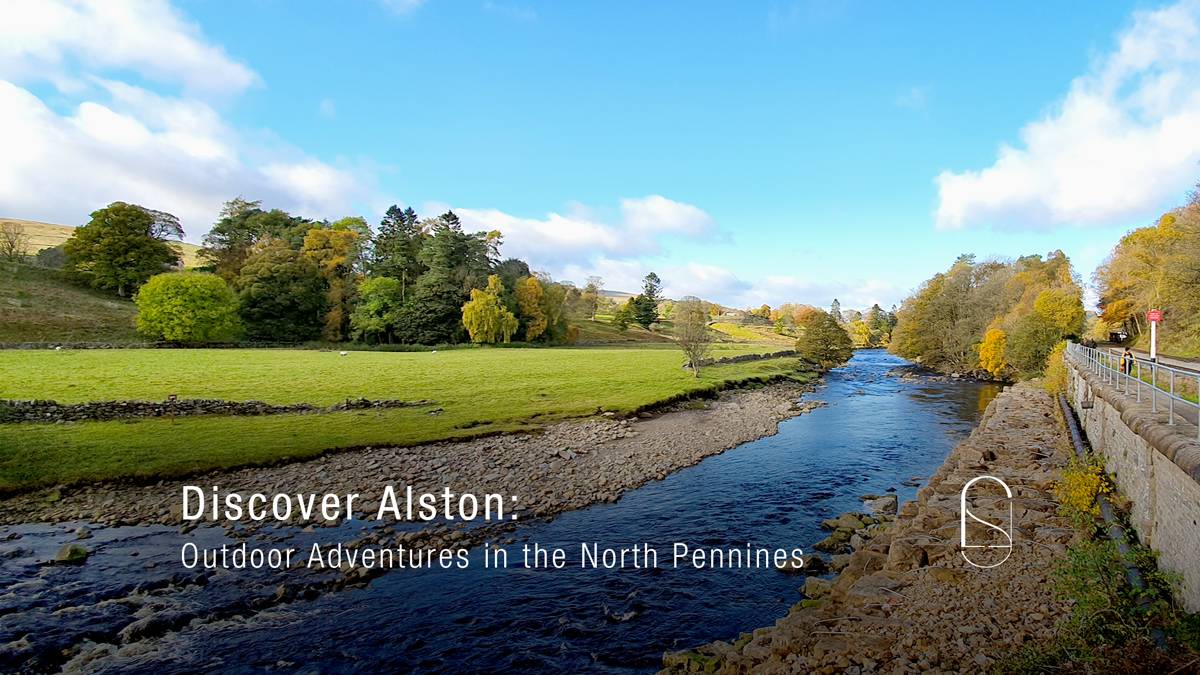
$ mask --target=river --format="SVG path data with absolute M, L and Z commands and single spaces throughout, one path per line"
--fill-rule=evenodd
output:
M 116 668 L 160 673 L 196 669 L 377 671 L 382 664 L 393 670 L 466 671 L 509 669 L 568 671 L 653 671 L 659 667 L 662 653 L 736 635 L 774 622 L 803 597 L 797 592 L 804 579 L 769 569 L 672 569 L 671 546 L 680 541 L 694 548 L 757 546 L 808 550 L 824 536 L 819 521 L 862 507 L 859 495 L 894 490 L 903 504 L 918 489 L 901 483 L 933 474 L 955 444 L 969 433 L 999 388 L 973 381 L 892 377 L 887 373 L 906 362 L 881 350 L 862 350 L 845 366 L 829 372 L 811 397 L 829 405 L 782 423 L 777 435 L 751 442 L 625 494 L 619 501 L 563 514 L 550 522 L 523 525 L 515 534 L 506 569 L 483 568 L 479 549 L 467 570 L 392 571 L 363 588 L 325 594 L 312 601 L 291 603 L 236 619 L 195 625 L 157 640 L 151 650 L 96 662 Z M 658 569 L 581 569 L 578 565 L 582 541 L 613 548 L 647 544 L 659 551 Z M 520 566 L 523 543 L 567 549 L 569 565 L 561 569 L 526 569 Z M 179 568 L 165 560 L 160 576 Z M 178 543 L 178 535 L 163 531 L 163 537 Z

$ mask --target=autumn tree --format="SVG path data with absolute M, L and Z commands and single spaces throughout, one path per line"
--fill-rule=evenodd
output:
M 509 342 L 518 327 L 518 320 L 503 304 L 501 300 L 504 291 L 499 275 L 490 275 L 486 289 L 473 289 L 470 294 L 470 299 L 462 308 L 462 322 L 468 333 L 472 342 L 483 344 L 493 344 L 499 342 Z
M 701 368 L 708 357 L 714 340 L 712 333 L 708 327 L 708 313 L 703 302 L 697 298 L 688 296 L 676 304 L 674 310 L 674 330 L 676 341 L 682 350 L 695 377 L 699 377 Z
M 353 270 L 357 260 L 360 234 L 352 228 L 337 229 L 315 228 L 309 230 L 304 239 L 301 251 L 305 257 L 315 264 L 326 284 L 327 307 L 322 334 L 324 339 L 336 342 L 348 338 L 350 326 L 350 316 L 355 290 Z
M 537 277 L 531 276 L 523 279 L 518 283 L 516 290 L 516 296 L 520 307 L 521 319 L 525 327 L 525 341 L 531 342 L 539 337 L 546 330 L 548 322 L 543 305 L 543 287 Z
M 259 242 L 273 239 L 281 240 L 291 248 L 299 249 L 313 223 L 306 219 L 293 216 L 279 209 L 264 211 L 260 201 L 251 201 L 238 197 L 225 203 L 217 221 L 203 239 L 204 245 L 199 255 L 207 261 L 211 269 L 231 283 L 239 277 L 242 267 Z
M 998 328 L 991 328 L 985 334 L 979 349 L 979 363 L 982 368 L 994 377 L 1001 377 L 1007 367 L 1006 359 L 1007 336 L 1005 332 Z
M 797 329 L 800 333 L 796 346 L 797 351 L 805 358 L 826 368 L 837 366 L 850 359 L 853 353 L 853 348 L 850 337 L 839 322 L 835 320 L 831 314 L 820 310 L 816 310 L 805 315 L 802 322 L 797 325 Z
M 113 291 L 122 297 L 128 296 L 153 275 L 161 273 L 179 263 L 180 253 L 174 246 L 155 236 L 158 219 L 154 212 L 138 205 L 116 202 L 92 213 L 89 223 L 75 229 L 63 248 L 67 258 L 67 270 L 93 287 Z

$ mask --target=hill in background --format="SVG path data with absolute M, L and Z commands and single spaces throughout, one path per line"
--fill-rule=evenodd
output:
M 131 301 L 69 283 L 59 271 L 15 264 L 0 264 L 0 342 L 130 342 L 139 340 L 134 327 L 136 308 Z
M 21 227 L 29 240 L 29 254 L 32 255 L 43 249 L 50 248 L 65 243 L 72 235 L 74 227 L 70 226 L 12 218 L 0 218 L 0 223 L 14 223 Z M 203 264 L 198 256 L 200 247 L 192 243 L 171 241 L 171 244 L 179 248 L 182 253 L 184 268 L 191 268 Z

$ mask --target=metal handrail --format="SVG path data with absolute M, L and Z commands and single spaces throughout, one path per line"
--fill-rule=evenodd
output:
M 1110 384 L 1118 391 L 1128 396 L 1135 396 L 1138 402 L 1142 402 L 1143 390 L 1150 396 L 1151 412 L 1157 414 L 1160 398 L 1165 400 L 1167 407 L 1167 424 L 1176 425 L 1176 404 L 1197 410 L 1197 438 L 1200 439 L 1200 404 L 1186 399 L 1179 392 L 1176 382 L 1195 381 L 1200 398 L 1200 372 L 1173 367 L 1133 355 L 1128 357 L 1105 350 L 1087 347 L 1078 343 L 1068 343 L 1067 356 L 1077 365 L 1098 376 L 1102 382 Z M 1149 372 L 1149 382 L 1143 378 L 1144 370 Z M 1166 385 L 1161 384 L 1162 379 L 1168 380 Z

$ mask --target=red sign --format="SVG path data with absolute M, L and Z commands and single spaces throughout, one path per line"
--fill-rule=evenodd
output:
M 1148 311 L 1147 316 L 1148 321 L 1155 322 L 1160 322 L 1162 319 L 1162 314 L 1161 310 L 1154 309 Z

